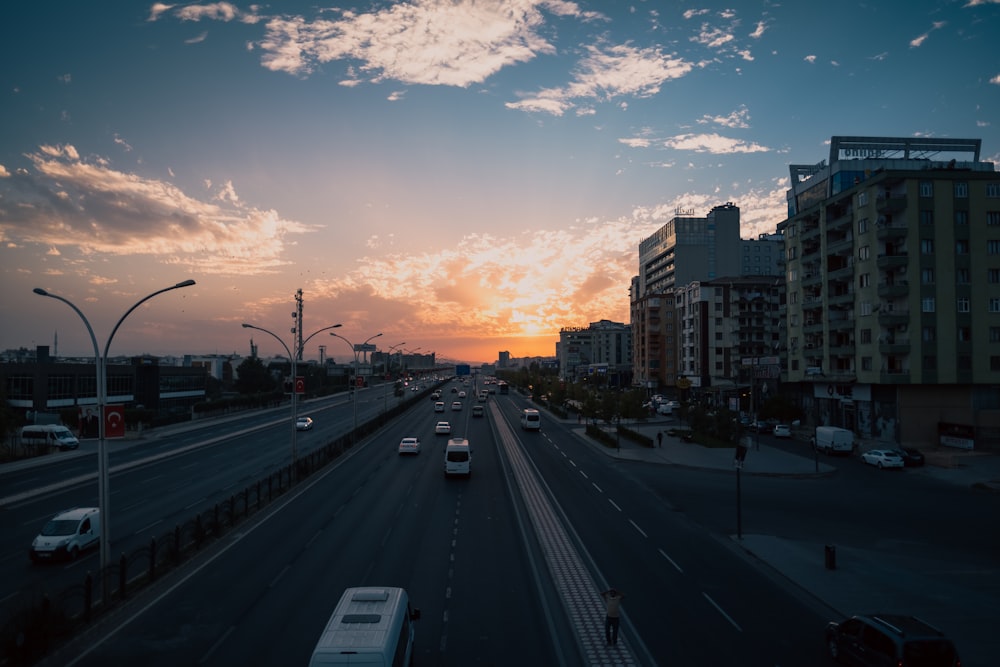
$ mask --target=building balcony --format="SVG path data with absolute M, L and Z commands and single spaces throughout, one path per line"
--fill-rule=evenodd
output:
M 813 239 L 818 239 L 820 232 L 820 227 L 817 220 L 817 222 L 809 224 L 804 221 L 799 235 L 800 243 L 804 243 Z
M 820 333 L 823 331 L 824 327 L 823 321 L 820 318 L 815 320 L 806 320 L 803 326 L 803 332 L 807 334 L 812 333 Z
M 852 344 L 847 343 L 847 344 L 830 345 L 829 352 L 830 356 L 841 357 L 853 357 L 856 352 L 856 347 Z
M 900 311 L 896 310 L 886 311 L 880 310 L 878 314 L 878 321 L 881 326 L 890 327 L 909 323 L 910 319 L 910 314 L 908 310 Z
M 838 268 L 828 270 L 827 275 L 830 280 L 837 280 L 852 279 L 854 275 L 854 269 L 853 265 L 849 264 Z
M 853 238 L 847 237 L 849 238 L 840 238 L 833 240 L 828 239 L 827 244 L 827 254 L 849 255 L 853 255 L 854 242 Z
M 888 197 L 883 195 L 876 198 L 876 210 L 881 214 L 902 212 L 907 206 L 907 197 L 904 195 L 899 195 Z
M 854 302 L 854 297 L 855 295 L 853 291 L 849 291 L 844 293 L 830 296 L 827 298 L 828 305 L 833 306 L 852 305 Z
M 880 354 L 885 355 L 905 355 L 910 353 L 911 349 L 910 343 L 908 339 L 897 338 L 885 341 L 880 341 L 878 347 Z
M 879 297 L 884 298 L 902 297 L 908 295 L 909 292 L 908 281 L 903 280 L 892 283 L 880 283 L 878 286 L 877 293 Z
M 880 384 L 906 384 L 910 383 L 910 374 L 908 370 L 892 370 L 890 371 L 882 371 L 880 374 Z
M 909 254 L 896 254 L 890 255 L 884 254 L 880 254 L 877 259 L 877 265 L 879 269 L 887 269 L 904 267 L 908 265 L 909 259 Z
M 816 285 L 822 281 L 822 273 L 818 270 L 813 270 L 809 272 L 803 273 L 802 280 L 802 286 Z
M 876 236 L 879 241 L 897 240 L 907 236 L 908 230 L 907 225 L 895 224 L 876 223 Z

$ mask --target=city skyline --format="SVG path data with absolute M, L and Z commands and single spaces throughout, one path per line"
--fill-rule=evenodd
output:
M 237 3 L 64 6 L 17 5 L 0 9 L 6 34 L 1 48 L 9 65 L 0 76 L 0 231 L 2 270 L 0 349 L 52 345 L 57 334 L 61 356 L 92 356 L 90 336 L 70 308 L 32 293 L 38 287 L 70 300 L 87 315 L 102 346 L 118 318 L 140 298 L 190 278 L 197 285 L 163 294 L 135 311 L 116 335 L 110 355 L 249 354 L 251 336 L 264 358 L 285 353 L 274 340 L 240 328 L 244 322 L 275 332 L 291 347 L 295 290 L 304 290 L 304 335 L 332 325 L 355 344 L 379 332 L 379 350 L 394 346 L 457 361 L 494 362 L 502 350 L 514 357 L 554 356 L 560 330 L 603 320 L 629 322 L 628 283 L 637 272 L 639 242 L 679 213 L 702 217 L 728 201 L 740 207 L 743 239 L 771 232 L 787 215 L 788 165 L 824 161 L 831 135 L 982 138 L 984 161 L 1000 162 L 1000 68 L 991 39 L 1000 32 L 1000 0 L 923 1 L 804 6 L 769 3 L 711 3 L 423 0 L 360 3 L 354 10 L 284 2 L 280 8 Z M 322 333 L 309 340 L 303 358 L 353 358 L 347 344 Z

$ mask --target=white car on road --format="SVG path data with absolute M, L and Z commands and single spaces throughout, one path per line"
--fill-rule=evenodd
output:
M 897 453 L 891 450 L 879 449 L 865 451 L 861 457 L 864 462 L 870 465 L 873 465 L 880 469 L 885 468 L 903 468 L 905 463 L 902 457 Z

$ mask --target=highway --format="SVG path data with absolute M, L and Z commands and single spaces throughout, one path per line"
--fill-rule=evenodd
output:
M 81 640 L 51 664 L 304 664 L 343 588 L 360 585 L 403 585 L 422 612 L 415 645 L 416 665 L 595 664 L 610 650 L 603 645 L 599 591 L 611 584 L 626 593 L 619 664 L 749 665 L 827 665 L 821 632 L 831 613 L 820 603 L 748 558 L 730 539 L 735 531 L 733 476 L 710 470 L 683 469 L 610 459 L 581 437 L 575 424 L 544 420 L 542 432 L 521 432 L 516 415 L 527 404 L 518 395 L 490 396 L 486 418 L 471 418 L 471 398 L 460 412 L 433 413 L 431 401 L 421 403 L 244 525 Z M 115 545 L 146 542 L 150 534 L 289 460 L 289 418 L 279 412 L 238 421 L 239 436 L 220 440 L 232 424 L 159 439 L 116 455 L 112 489 Z M 888 486 L 872 485 L 870 471 L 847 459 L 836 475 L 811 479 L 747 478 L 744 490 L 745 530 L 883 544 L 932 543 L 941 556 L 962 549 L 972 561 L 989 553 L 996 541 L 952 523 L 942 529 L 954 546 L 924 536 L 926 516 L 912 515 L 887 529 L 877 514 L 857 511 L 893 493 L 896 504 L 911 503 L 935 519 L 960 499 L 901 476 L 878 478 Z M 15 544 L 5 543 L 2 567 L 13 576 L 33 577 L 33 586 L 79 575 L 97 562 L 94 554 L 68 565 L 30 567 L 23 548 L 48 514 L 82 495 L 97 498 L 92 482 L 26 499 L 0 513 L 4 526 L 21 532 Z M 446 436 L 434 436 L 433 424 L 443 418 L 474 445 L 473 475 L 468 479 L 444 479 L 442 457 Z M 302 409 L 318 422 L 315 431 L 297 434 L 301 451 L 350 426 L 353 406 L 343 400 Z M 37 479 L 3 477 L 5 497 L 30 487 L 42 488 L 52 479 L 39 471 Z M 424 445 L 420 456 L 398 457 L 395 447 L 402 437 L 416 435 Z M 359 411 L 377 413 L 384 405 L 362 394 Z M 187 448 L 180 454 L 128 468 L 141 458 Z M 85 474 L 83 464 L 67 461 L 60 475 Z

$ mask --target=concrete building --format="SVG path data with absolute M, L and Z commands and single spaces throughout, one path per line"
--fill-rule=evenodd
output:
M 559 367 L 561 376 L 568 381 L 577 381 L 587 377 L 596 377 L 609 384 L 616 386 L 627 386 L 631 385 L 632 361 L 631 355 L 632 347 L 631 326 L 602 319 L 584 328 L 564 328 L 560 330 L 559 353 Z
M 993 164 L 980 161 L 980 140 L 834 136 L 831 141 L 829 159 L 814 165 L 790 165 L 791 189 L 787 192 L 788 218 L 777 226 L 786 243 L 787 337 L 788 350 L 785 380 L 794 384 L 811 423 L 844 426 L 865 437 L 906 445 L 926 446 L 943 442 L 963 447 L 1000 448 L 1000 177 Z
M 673 306 L 675 287 L 739 273 L 743 254 L 743 247 L 740 236 L 740 209 L 731 202 L 715 207 L 704 217 L 694 217 L 693 211 L 681 212 L 639 244 L 639 273 L 632 281 L 630 292 L 630 315 L 633 328 L 633 383 L 653 391 L 665 387 L 673 387 L 677 378 L 673 371 L 677 357 L 676 338 L 673 334 L 673 316 L 666 311 Z

